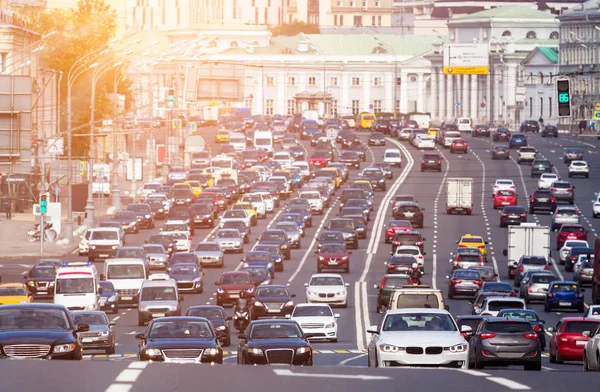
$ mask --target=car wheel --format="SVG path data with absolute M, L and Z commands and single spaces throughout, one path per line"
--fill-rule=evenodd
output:
M 331 339 L 330 340 L 331 343 L 336 343 L 338 342 L 338 338 L 333 338 Z
M 117 314 L 118 312 L 118 304 L 112 311 L 113 314 Z
M 589 372 L 590 370 L 588 363 L 587 358 L 586 352 L 584 350 L 583 357 L 583 371 L 585 372 Z

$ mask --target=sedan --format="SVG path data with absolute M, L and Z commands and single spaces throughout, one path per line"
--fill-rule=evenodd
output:
M 421 163 L 421 172 L 428 170 L 432 170 L 436 171 L 441 172 L 442 168 L 442 162 L 441 164 L 442 158 L 439 153 L 432 152 L 430 153 L 425 153 L 422 158 Z
M 589 339 L 584 348 L 583 359 L 583 368 L 584 372 L 588 372 L 592 370 L 600 371 L 600 325 L 594 330 L 583 331 L 583 336 L 588 337 Z
M 555 281 L 550 285 L 545 300 L 544 309 L 547 313 L 557 308 L 564 309 L 574 309 L 579 312 L 584 312 L 584 296 L 583 292 L 586 290 L 580 288 L 579 284 L 573 281 Z
M 448 298 L 453 299 L 457 296 L 464 296 L 475 297 L 480 289 L 483 282 L 478 271 L 469 269 L 459 269 L 454 271 L 451 277 L 447 276 L 449 280 L 448 287 Z
M 501 318 L 514 319 L 523 319 L 527 321 L 532 325 L 534 332 L 536 332 L 538 336 L 538 340 L 540 341 L 541 350 L 545 352 L 546 346 L 546 332 L 544 327 L 545 321 L 539 318 L 538 314 L 534 310 L 528 309 L 503 309 L 498 313 L 497 317 Z
M 495 209 L 507 206 L 517 206 L 518 203 L 516 191 L 512 190 L 500 190 L 495 193 L 493 204 L 494 209 Z
M 551 196 L 558 202 L 565 201 L 570 204 L 574 204 L 575 194 L 575 187 L 570 182 L 566 181 L 555 181 L 550 188 Z
M 197 306 L 193 306 L 187 309 L 185 316 L 192 317 L 200 317 L 208 319 L 217 332 L 217 337 L 222 346 L 228 346 L 231 344 L 230 337 L 230 325 L 231 317 L 226 316 L 224 308 L 220 306 L 210 305 L 199 305 Z
M 495 196 L 498 191 L 503 190 L 511 190 L 516 191 L 516 185 L 513 180 L 509 179 L 499 179 L 494 182 L 492 196 Z
M 195 262 L 192 264 L 182 263 L 180 264 L 176 264 L 169 268 L 169 277 L 177 282 L 177 287 L 178 291 L 202 293 L 204 288 L 202 279 L 203 273 Z
M 308 340 L 323 341 L 325 340 L 334 343 L 338 341 L 338 330 L 337 319 L 341 316 L 333 312 L 331 308 L 328 304 L 297 304 L 294 309 L 291 315 L 291 319 L 297 321 Z
M 258 251 L 254 250 L 247 253 L 241 260 L 243 267 L 261 267 L 266 268 L 269 272 L 271 278 L 275 277 L 274 276 L 275 270 L 270 253 L 266 251 Z
M 559 250 L 559 262 L 562 266 L 569 258 L 571 248 L 577 247 L 588 248 L 589 246 L 588 242 L 584 240 L 567 240 Z
M 274 285 L 261 285 L 256 290 L 251 312 L 253 321 L 263 317 L 272 317 L 277 316 L 284 317 L 290 315 L 294 308 L 293 298 L 297 296 L 294 294 L 290 294 L 286 285 Z
M 583 335 L 586 331 L 593 332 L 600 326 L 600 320 L 591 320 L 584 317 L 564 317 L 557 323 L 556 327 L 552 327 L 548 328 L 548 332 L 552 334 L 550 339 L 549 350 L 549 359 L 550 363 L 554 363 L 561 364 L 565 361 L 583 361 L 584 349 L 591 337 Z
M 347 250 L 345 245 L 337 244 L 323 244 L 319 250 L 314 252 L 317 254 L 317 271 L 319 273 L 325 269 L 343 269 L 347 274 L 350 270 L 350 256 L 352 252 Z
M 580 148 L 576 147 L 566 148 L 563 158 L 563 162 L 566 164 L 570 164 L 572 161 L 581 160 L 583 159 L 583 150 Z
M 218 245 L 220 249 L 224 252 L 230 251 L 240 253 L 244 253 L 243 243 L 243 239 L 242 239 L 239 231 L 235 229 L 221 229 L 216 232 L 215 237 L 215 241 Z
M 580 224 L 580 218 L 579 213 L 576 207 L 566 206 L 557 206 L 552 218 L 551 230 L 556 231 L 564 224 Z
M 115 343 L 116 337 L 113 328 L 116 324 L 115 322 L 109 322 L 109 319 L 103 311 L 77 311 L 72 313 L 73 321 L 76 325 L 85 324 L 89 325 L 89 331 L 77 333 L 80 338 L 84 349 L 97 350 L 104 350 L 108 356 L 115 353 Z
M 387 244 L 391 243 L 393 239 L 398 232 L 408 232 L 413 231 L 413 227 L 410 221 L 406 220 L 391 220 L 384 226 L 385 232 L 385 243 Z
M 556 138 L 558 137 L 558 130 L 556 126 L 549 125 L 545 125 L 541 132 L 541 137 L 548 137 L 552 136 Z
M 468 144 L 465 140 L 461 139 L 454 139 L 451 144 L 450 147 L 450 153 L 460 152 L 467 153 L 468 151 Z
M 416 148 L 423 150 L 426 149 L 435 149 L 435 139 L 432 137 L 427 136 L 423 136 L 416 139 L 416 144 L 415 142 Z M 451 151 L 452 153 L 452 149 L 451 147 Z
M 332 305 L 340 306 L 343 308 L 347 307 L 347 288 L 349 284 L 344 282 L 343 278 L 338 274 L 333 274 L 322 273 L 312 275 L 308 283 L 303 284 L 306 288 L 306 303 L 326 303 Z
M 302 245 L 302 238 L 301 240 L 302 235 L 298 227 L 295 222 L 277 222 L 274 228 L 284 230 L 290 241 L 290 246 L 293 248 L 300 249 Z
M 505 206 L 500 214 L 500 227 L 506 227 L 510 225 L 519 225 L 522 223 L 527 222 L 527 213 L 525 208 L 520 206 Z
M 386 144 L 385 134 L 380 132 L 371 132 L 368 138 L 368 145 L 371 146 L 385 146 Z
M 491 156 L 492 160 L 501 159 L 506 159 L 506 160 L 510 159 L 510 152 L 508 147 L 506 146 L 494 146 L 491 151 Z

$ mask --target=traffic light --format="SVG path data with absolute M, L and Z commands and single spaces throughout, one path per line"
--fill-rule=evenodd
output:
M 558 117 L 571 117 L 571 104 L 570 83 L 570 79 L 561 79 L 556 81 L 557 96 L 558 108 Z
M 169 89 L 168 92 L 167 103 L 169 108 L 173 108 L 175 105 L 175 93 L 174 89 Z
M 39 206 L 40 204 L 40 214 L 46 214 L 47 212 L 47 199 L 48 195 L 45 193 L 44 193 L 40 195 L 40 201 Z

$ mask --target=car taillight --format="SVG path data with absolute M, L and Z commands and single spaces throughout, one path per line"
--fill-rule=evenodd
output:
M 567 190 L 568 192 L 572 192 L 572 188 L 568 188 Z
M 574 259 L 575 261 L 577 257 L 575 256 L 569 256 L 570 260 L 574 261 Z
M 575 295 L 577 296 L 575 297 L 579 298 L 583 298 L 583 293 L 579 293 Z
M 544 268 L 544 270 L 550 270 L 550 266 L 548 263 Z
M 526 338 L 526 339 L 535 340 L 539 339 L 537 333 L 527 333 L 522 336 Z
M 417 246 L 419 246 L 423 245 L 423 241 L 417 241 L 419 242 L 415 242 L 416 247 Z
M 512 297 L 516 297 L 516 293 L 515 292 L 511 292 L 510 295 Z
M 522 272 L 523 272 L 524 268 L 523 265 L 519 265 L 519 271 Z
M 485 247 L 485 245 L 478 245 L 477 247 L 480 249 L 484 249 Z
M 500 215 L 503 217 L 506 217 L 507 215 L 508 214 L 504 213 Z
M 554 297 L 557 296 L 553 293 L 547 293 L 547 297 Z
M 479 286 L 483 285 L 482 284 L 482 281 L 474 281 L 474 285 L 475 284 Z
M 532 287 L 529 287 L 528 290 L 529 293 L 532 293 L 533 291 Z
M 426 163 L 425 162 L 425 160 L 422 160 L 422 164 Z
M 456 284 L 454 285 L 459 284 L 463 282 L 460 280 L 452 280 L 452 284 Z
M 558 190 L 555 188 L 551 188 L 551 192 L 552 191 L 554 192 Z
M 439 160 L 438 159 L 437 164 L 441 164 L 441 161 Z
M 527 217 L 526 216 L 525 212 L 524 214 L 523 212 L 520 216 L 523 218 Z
M 496 335 L 495 333 L 482 333 L 480 336 L 480 337 L 482 340 L 487 339 L 491 339 L 497 336 Z
M 554 203 L 556 202 L 556 199 L 555 198 L 551 198 L 551 202 Z
M 583 269 L 580 274 L 583 276 L 585 276 L 585 272 Z
M 538 332 L 542 329 L 541 328 L 539 325 L 535 325 L 537 326 L 534 326 L 533 330 L 537 333 Z
M 457 267 L 458 265 L 458 261 L 454 261 L 454 266 Z
M 398 246 L 402 244 L 398 241 L 393 241 L 392 245 L 393 244 L 394 245 L 398 245 Z
M 459 243 L 459 248 L 466 248 L 467 246 L 468 245 L 460 244 Z

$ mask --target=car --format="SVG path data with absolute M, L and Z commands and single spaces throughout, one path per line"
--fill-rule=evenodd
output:
M 487 263 L 487 246 L 488 242 L 482 236 L 478 236 L 470 234 L 465 234 L 456 242 L 459 248 L 475 248 L 479 249 L 482 255 Z
M 237 365 L 282 365 L 313 366 L 312 349 L 308 340 L 297 321 L 282 319 L 251 320 L 244 334 L 239 334 L 239 342 L 237 350 Z
M 335 231 L 340 232 L 343 234 L 346 245 L 351 247 L 354 249 L 358 249 L 359 244 L 358 240 L 358 236 L 354 222 L 352 219 L 344 218 L 336 218 L 331 220 L 326 224 L 325 228 L 330 231 Z
M 573 280 L 577 282 L 581 286 L 588 283 L 593 286 L 593 271 L 594 267 L 593 263 L 594 257 L 593 255 L 587 255 L 583 254 L 578 256 L 578 259 L 573 268 Z
M 144 260 L 142 261 L 147 262 L 145 250 L 142 246 L 126 246 L 119 248 L 115 254 L 114 258 L 134 258 Z
M 550 284 L 544 303 L 544 311 L 549 312 L 556 308 L 565 309 L 574 309 L 579 312 L 584 312 L 584 289 L 581 289 L 578 283 L 573 281 L 555 281 Z
M 394 220 L 389 221 L 384 227 L 385 231 L 385 238 L 384 240 L 386 244 L 391 243 L 397 232 L 404 232 L 413 231 L 413 227 L 410 221 L 406 220 Z
M 500 214 L 500 227 L 506 227 L 510 225 L 519 225 L 523 223 L 527 222 L 527 212 L 525 208 L 521 206 L 516 205 L 514 206 L 507 206 L 503 208 Z
M 565 201 L 570 204 L 574 204 L 575 194 L 575 187 L 568 181 L 559 180 L 553 183 L 550 188 L 550 192 L 552 196 L 557 202 L 561 202 Z
M 589 178 L 589 170 L 590 166 L 586 161 L 580 160 L 574 160 L 570 162 L 568 169 L 568 177 L 581 176 L 586 177 L 584 178 Z
M 257 240 L 262 244 L 271 245 L 275 245 L 279 246 L 281 252 L 284 256 L 286 260 L 290 260 L 291 256 L 290 244 L 289 239 L 285 231 L 280 229 L 266 229 L 262 234 Z
M 426 135 L 418 138 L 415 143 L 416 147 L 417 148 L 422 150 L 427 149 L 435 149 L 435 140 L 433 137 L 427 136 Z M 465 153 L 466 151 L 466 146 L 465 148 Z M 458 147 L 459 149 L 462 147 Z M 452 148 L 451 151 L 452 153 Z
M 541 345 L 536 332 L 530 322 L 521 318 L 510 319 L 495 317 L 491 317 L 482 320 L 477 329 L 469 341 L 469 368 L 482 369 L 486 366 L 492 366 L 523 365 L 526 370 L 541 371 L 542 365 Z
M 500 179 L 496 180 L 493 186 L 492 196 L 495 196 L 498 191 L 503 190 L 512 190 L 516 191 L 516 185 L 513 180 L 509 179 Z
M 190 225 L 193 228 L 204 226 L 214 229 L 217 215 L 215 206 L 207 203 L 193 203 L 189 208 L 189 212 L 191 216 L 191 220 Z
M 216 305 L 221 306 L 224 304 L 235 304 L 241 291 L 244 291 L 249 294 L 252 295 L 255 289 L 251 276 L 248 272 L 236 271 L 227 271 L 222 274 L 219 280 L 215 282 L 215 286 L 217 286 L 216 295 Z
M 43 303 L 29 303 L 7 304 L 3 301 L 4 305 L 0 307 L 0 343 L 2 347 L 0 358 L 19 359 L 45 359 L 68 360 L 82 360 L 83 348 L 81 340 L 77 335 L 89 331 L 90 326 L 84 323 L 76 325 L 73 321 L 71 313 L 62 305 Z M 41 320 L 51 320 L 51 324 L 44 324 Z M 0 296 L 5 296 L 2 292 L 5 288 L 0 286 Z M 26 291 L 25 286 L 22 293 Z
M 381 284 L 377 285 L 376 283 L 373 288 L 378 291 L 376 297 L 376 309 L 377 313 L 384 313 L 388 306 L 389 301 L 392 290 L 397 287 L 408 286 L 413 284 L 412 278 L 407 274 L 387 273 L 382 279 Z
M 504 309 L 499 312 L 497 316 L 498 318 L 515 319 L 522 319 L 528 321 L 532 326 L 535 333 L 537 333 L 541 348 L 542 351 L 545 351 L 546 347 L 546 332 L 544 327 L 545 321 L 539 318 L 538 314 L 534 310 L 528 309 Z
M 163 245 L 159 244 L 144 244 L 142 247 L 144 251 L 146 260 L 148 264 L 148 267 L 150 270 L 157 269 L 163 270 L 167 268 L 169 259 L 169 255 Z
M 510 151 L 508 147 L 503 145 L 497 145 L 492 148 L 491 152 L 491 156 L 492 160 L 502 159 L 506 159 L 506 160 L 510 159 Z
M 524 162 L 529 163 L 533 162 L 537 156 L 537 152 L 538 153 L 536 149 L 532 147 L 521 147 L 518 152 L 517 163 L 520 164 Z
M 459 152 L 467 153 L 468 151 L 468 144 L 464 139 L 460 138 L 461 139 L 457 138 L 453 139 L 449 149 L 451 154 L 452 153 Z
M 524 274 L 524 278 L 521 280 L 520 287 L 520 296 L 524 299 L 526 304 L 529 304 L 534 301 L 544 301 L 550 284 L 557 278 L 555 276 L 551 271 L 547 270 L 539 271 L 541 270 L 529 270 Z
M 54 288 L 57 268 L 52 265 L 34 265 L 29 271 L 24 274 L 23 279 L 25 280 L 27 289 L 30 295 L 34 298 L 53 298 L 54 294 Z
M 220 267 L 224 267 L 224 253 L 220 246 L 218 242 L 199 242 L 196 246 L 193 252 L 196 256 L 199 266 L 211 266 L 215 265 Z
M 469 269 L 476 266 L 484 266 L 485 260 L 480 249 L 476 248 L 458 248 L 455 253 L 451 253 L 450 256 L 449 262 L 452 263 L 452 272 L 458 269 Z
M 520 126 L 520 132 L 536 132 L 536 133 L 540 131 L 540 125 L 538 121 L 532 120 L 525 120 Z
M 269 285 L 261 285 L 255 290 L 254 301 L 251 305 L 252 320 L 256 320 L 262 317 L 274 317 L 278 316 L 283 317 L 291 315 L 294 308 L 293 298 L 295 298 L 296 294 L 290 294 L 286 285 L 277 285 L 271 284 Z
M 283 261 L 285 257 L 284 257 L 279 246 L 275 244 L 264 244 L 258 243 L 253 247 L 253 252 L 268 252 L 270 257 L 271 262 L 273 265 L 273 267 L 268 267 L 268 264 L 265 266 L 269 268 L 270 272 L 279 271 L 284 271 L 284 265 Z
M 481 279 L 485 285 L 486 282 L 495 282 L 498 275 L 493 266 L 479 265 L 475 265 L 467 268 L 469 270 L 474 270 L 479 272 Z
M 224 308 L 220 306 L 210 305 L 200 305 L 196 306 L 191 306 L 186 312 L 185 316 L 190 317 L 200 317 L 209 320 L 211 324 L 217 333 L 217 338 L 221 345 L 227 347 L 231 345 L 230 330 L 230 322 L 233 318 L 226 315 Z
M 582 255 L 586 257 L 594 258 L 594 249 L 585 247 L 574 247 L 570 249 L 565 262 L 565 271 L 574 271 L 576 263 L 580 261 Z
M 154 221 L 154 217 L 151 210 L 150 206 L 146 203 L 135 203 L 127 205 L 127 211 L 131 211 L 135 213 L 140 228 L 153 229 L 155 226 Z
M 115 353 L 115 343 L 116 339 L 113 327 L 117 324 L 114 322 L 110 322 L 105 313 L 101 311 L 74 311 L 72 314 L 73 321 L 76 325 L 85 324 L 89 325 L 89 330 L 86 332 L 80 332 L 77 334 L 81 341 L 84 350 L 104 350 L 107 355 L 111 355 Z
M 594 219 L 600 217 L 600 194 L 598 194 L 592 202 L 592 207 L 593 217 Z
M 553 212 L 556 207 L 556 200 L 551 194 L 549 189 L 538 189 L 530 196 L 529 203 L 529 214 L 533 214 L 539 210 Z
M 112 220 L 120 223 L 123 231 L 126 233 L 138 233 L 140 229 L 138 221 L 136 214 L 132 211 L 120 211 L 113 214 Z
M 240 233 L 237 229 L 219 229 L 215 234 L 214 240 L 218 245 L 221 250 L 225 253 L 229 251 L 239 253 L 244 253 L 243 240 Z
M 371 146 L 385 146 L 386 144 L 385 134 L 380 132 L 372 132 L 369 134 L 368 141 L 368 145 Z
M 251 276 L 252 281 L 255 287 L 265 284 L 271 284 L 272 282 L 271 275 L 269 271 L 266 267 L 258 266 L 249 266 L 240 268 L 240 271 L 248 272 Z
M 274 229 L 280 229 L 285 231 L 288 238 L 289 238 L 290 246 L 293 248 L 300 249 L 302 245 L 301 233 L 297 225 L 293 222 L 277 222 L 274 227 Z
M 222 228 L 225 229 L 235 229 L 239 231 L 244 243 L 245 244 L 249 243 L 250 239 L 250 228 L 245 220 L 239 220 L 233 219 L 223 223 Z
M 387 149 L 384 151 L 383 162 L 388 163 L 393 166 L 401 167 L 402 163 L 402 157 L 401 153 L 399 149 Z
M 142 361 L 163 362 L 215 363 L 219 364 L 223 363 L 223 351 L 219 343 L 218 336 L 223 335 L 223 331 L 217 331 L 208 319 L 201 317 L 175 316 L 152 319 L 144 333 L 135 334 L 136 339 L 140 340 L 138 360 Z
M 392 204 L 392 217 L 394 217 L 394 215 L 398 207 L 403 203 L 418 203 L 418 202 L 414 196 L 405 194 L 406 195 L 396 195 L 390 203 Z
M 453 299 L 457 296 L 466 296 L 475 297 L 480 289 L 483 282 L 478 271 L 469 269 L 458 269 L 453 272 L 452 276 L 446 276 L 449 280 L 448 285 L 448 298 Z
M 396 233 L 392 241 L 392 252 L 396 252 L 395 251 L 397 247 L 402 246 L 410 245 L 419 247 L 422 253 L 424 252 L 424 243 L 426 239 L 420 232 L 412 230 L 414 231 L 404 231 Z
M 323 245 L 328 243 L 341 244 L 345 244 L 345 239 L 343 233 L 339 231 L 335 231 L 323 230 L 317 238 L 318 246 L 317 250 L 320 250 Z
M 540 135 L 542 138 L 547 137 L 554 136 L 552 137 L 558 138 L 558 129 L 556 126 L 550 125 L 546 125 L 542 130 Z
M 370 180 L 372 186 L 374 190 L 385 191 L 387 190 L 386 180 L 383 172 L 380 168 L 368 167 L 370 168 L 365 168 L 359 176 L 364 179 Z
M 362 214 L 366 221 L 370 221 L 371 213 L 370 205 L 367 200 L 363 199 L 348 199 L 345 204 L 344 208 L 340 209 L 340 215 L 344 210 L 352 208 L 352 211 L 358 212 L 359 210 L 362 211 Z M 353 215 L 352 213 L 348 215 Z M 356 214 L 359 215 L 361 214 Z
M 403 202 L 396 206 L 394 213 L 394 218 L 400 220 L 406 220 L 410 221 L 413 226 L 417 228 L 424 228 L 424 216 L 423 212 L 425 208 L 420 206 L 418 203 L 410 202 Z
M 584 317 L 587 318 L 596 320 L 600 320 L 600 305 L 595 305 L 593 304 L 588 306 L 588 309 Z
M 359 155 L 356 151 L 343 151 L 339 156 L 338 161 L 344 163 L 348 169 L 360 169 L 361 163 L 361 159 Z
M 556 250 L 560 250 L 565 242 L 565 241 L 570 240 L 580 240 L 587 241 L 587 230 L 580 224 L 562 224 L 559 230 L 556 241 Z
M 386 162 L 376 162 L 372 164 L 372 167 L 376 167 L 380 168 L 383 172 L 386 179 L 390 179 L 390 180 L 394 178 L 394 174 L 392 170 L 391 164 Z M 347 170 L 346 172 L 346 177 L 345 175 L 346 180 L 348 179 Z
M 412 255 L 402 254 L 398 255 L 392 254 L 387 262 L 383 262 L 386 267 L 385 274 L 409 274 L 413 271 L 412 266 L 418 262 L 416 258 Z
M 517 206 L 518 202 L 516 190 L 508 190 L 504 189 L 496 192 L 493 202 L 493 208 L 495 209 L 507 206 Z
M 508 141 L 510 137 L 511 131 L 507 128 L 497 128 L 493 135 L 493 140 L 494 142 L 501 141 Z
M 554 169 L 553 165 L 548 159 L 542 158 L 536 158 L 531 165 L 531 178 L 537 177 L 538 179 L 542 174 L 547 173 L 552 173 Z
M 334 306 L 339 306 L 343 308 L 347 308 L 347 288 L 349 284 L 344 282 L 343 278 L 339 274 L 325 273 L 319 273 L 317 274 L 313 274 L 309 280 L 309 282 L 304 284 L 306 291 L 306 303 L 325 303 Z
M 576 207 L 572 206 L 557 206 L 552 217 L 551 230 L 556 231 L 564 224 L 580 224 L 580 219 L 579 212 Z
M 187 231 L 161 231 L 161 234 L 169 235 L 173 238 L 174 242 L 175 250 L 177 252 L 190 252 L 191 246 L 191 237 Z M 183 227 L 186 227 L 185 223 Z
M 202 293 L 204 289 L 203 284 L 203 278 L 202 280 L 203 273 L 195 261 L 194 263 L 178 263 L 168 268 L 169 277 L 177 282 L 177 290 L 183 292 L 189 292 Z
M 350 151 L 354 151 L 357 152 L 362 162 L 366 162 L 366 157 L 367 147 L 363 142 L 357 139 L 351 142 L 351 143 L 348 147 Z
M 461 333 L 472 333 L 472 328 L 465 325 L 459 329 L 451 315 L 446 310 L 409 308 L 409 309 L 388 310 L 379 324 L 368 327 L 367 332 L 371 334 L 371 339 L 368 345 L 368 367 L 375 367 L 420 366 L 447 366 L 467 368 L 469 359 L 468 345 Z
M 583 358 L 583 368 L 584 372 L 588 372 L 592 370 L 600 371 L 600 327 L 598 327 L 594 330 L 583 331 L 583 336 L 590 338 L 584 347 Z
M 226 222 L 234 220 L 240 220 L 245 223 L 247 227 L 251 227 L 251 217 L 247 214 L 245 210 L 227 210 L 223 212 L 220 222 L 221 229 Z
M 484 298 L 482 303 L 478 310 L 478 314 L 485 316 L 496 317 L 499 312 L 503 309 L 526 309 L 526 305 L 523 299 L 514 297 L 515 293 L 513 291 L 512 294 L 505 293 L 501 295 L 494 293 L 491 295 Z
M 586 343 L 590 340 L 590 336 L 584 336 L 584 332 L 594 332 L 600 325 L 600 320 L 589 319 L 588 317 L 562 317 L 556 325 L 557 326 L 546 329 L 551 335 L 549 347 L 549 359 L 550 363 L 554 363 L 561 364 L 565 361 L 583 361 L 584 357 L 584 350 Z
M 424 266 L 424 257 L 426 254 L 425 252 L 421 252 L 421 250 L 418 246 L 410 245 L 397 246 L 392 256 L 410 256 L 414 257 L 419 265 L 420 272 L 424 272 L 425 267 Z
M 473 127 L 472 134 L 471 132 L 472 137 L 490 137 L 490 129 L 488 125 L 478 124 Z
M 563 157 L 563 161 L 565 164 L 569 164 L 573 161 L 579 160 L 583 160 L 584 155 L 582 149 L 578 147 L 568 147 L 570 148 L 566 148 Z
M 442 158 L 440 154 L 432 152 L 428 152 L 423 155 L 421 162 L 421 172 L 428 170 L 432 170 L 436 171 L 441 172 L 442 168 Z
M 333 312 L 331 308 L 328 304 L 304 304 L 296 304 L 290 318 L 298 323 L 306 337 L 310 341 L 328 341 L 334 343 L 338 341 L 338 330 L 337 319 L 341 316 Z
M 527 146 L 528 144 L 525 134 L 521 133 L 512 133 L 510 136 L 508 144 L 509 148 L 509 149 L 516 148 L 522 146 Z
M 549 189 L 552 185 L 555 182 L 560 180 L 559 176 L 557 174 L 553 173 L 542 173 L 538 180 L 538 189 Z
M 115 288 L 112 282 L 106 281 L 100 281 L 98 284 L 102 291 L 98 302 L 98 306 L 99 310 L 105 311 L 109 311 L 114 314 L 118 313 L 119 302 L 117 290 Z
M 543 256 L 527 256 L 525 255 L 520 257 L 515 270 L 514 281 L 514 285 L 519 288 L 522 278 L 525 273 L 530 270 L 535 271 L 550 271 L 550 266 L 547 259 Z
M 569 258 L 571 248 L 578 247 L 589 248 L 589 243 L 585 240 L 566 240 L 563 245 L 559 251 L 559 262 L 562 266 Z
M 317 273 L 327 269 L 336 269 L 334 270 L 342 269 L 348 274 L 350 270 L 350 256 L 352 252 L 346 250 L 346 246 L 343 244 L 323 244 L 315 253 L 317 256 Z

